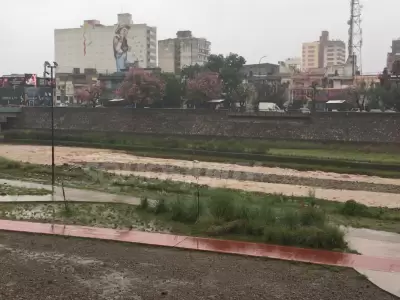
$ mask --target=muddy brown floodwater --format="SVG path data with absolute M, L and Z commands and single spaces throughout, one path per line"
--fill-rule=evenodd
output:
M 57 164 L 70 164 L 81 161 L 92 162 L 109 162 L 132 163 L 140 163 L 144 164 L 148 163 L 164 165 L 173 165 L 191 168 L 194 166 L 192 161 L 173 159 L 165 159 L 150 157 L 134 156 L 120 151 L 100 149 L 81 148 L 71 147 L 56 147 L 55 156 Z M 207 162 L 197 162 L 195 167 L 203 168 L 249 172 L 257 172 L 265 174 L 270 174 L 335 180 L 348 181 L 353 181 L 380 184 L 400 185 L 400 179 L 381 178 L 372 176 L 343 174 L 315 171 L 299 171 L 290 169 L 255 166 L 243 166 L 234 164 L 230 164 Z M 40 164 L 51 164 L 51 147 L 45 146 L 17 145 L 0 145 L 0 156 L 15 160 Z
M 302 185 L 257 182 L 201 177 L 201 183 L 214 187 L 224 187 L 250 191 L 256 191 L 289 195 L 306 196 L 311 192 L 315 192 L 316 197 L 327 200 L 342 201 L 353 200 L 371 206 L 385 206 L 395 208 L 400 206 L 400 195 L 392 193 L 351 190 L 343 190 L 320 188 L 314 188 Z M 80 162 L 104 162 L 133 163 L 169 165 L 173 165 L 191 168 L 194 163 L 190 161 L 135 156 L 119 151 L 69 147 L 56 147 L 56 164 L 72 164 Z M 308 178 L 314 178 L 347 182 L 360 182 L 385 185 L 400 186 L 400 179 L 392 179 L 367 176 L 305 171 L 299 171 L 288 169 L 261 167 L 239 166 L 241 165 L 204 162 L 196 162 L 196 168 L 204 168 L 270 174 Z M 15 160 L 40 164 L 51 164 L 51 148 L 47 146 L 15 145 L 0 145 L 0 156 Z M 125 172 L 125 174 L 131 174 L 154 178 L 166 179 L 178 181 L 194 181 L 193 176 L 174 174 L 167 174 L 160 172 Z
M 318 299 L 323 300 L 368 300 L 372 299 L 387 300 L 398 299 L 376 287 L 353 270 L 310 265 L 273 260 L 257 259 L 235 256 L 157 248 L 100 241 L 0 232 L 0 299 L 27 300 L 61 299 L 110 300 L 123 300 L 171 299 L 188 300 L 204 299 L 233 300 L 275 300 L 279 299 L 296 300 Z

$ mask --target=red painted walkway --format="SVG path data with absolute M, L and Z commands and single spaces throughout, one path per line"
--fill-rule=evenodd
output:
M 118 230 L 111 229 L 80 226 L 64 225 L 58 225 L 4 220 L 0 220 L 0 230 L 8 231 L 54 235 L 78 237 L 117 241 L 157 246 L 171 247 L 183 249 L 197 250 L 257 257 L 262 257 L 319 264 L 347 267 L 386 272 L 393 272 L 400 273 L 400 259 L 383 258 L 335 252 L 280 246 L 242 242 L 192 237 L 136 231 Z

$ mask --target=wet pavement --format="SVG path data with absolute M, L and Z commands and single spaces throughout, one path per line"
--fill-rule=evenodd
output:
M 363 255 L 384 257 L 398 259 L 400 262 L 400 234 L 376 231 L 367 229 L 357 229 L 352 228 L 347 229 L 346 238 L 351 248 L 356 250 Z M 389 274 L 385 272 L 376 270 L 368 270 L 356 267 L 355 268 L 356 270 L 366 276 L 372 282 L 381 288 L 399 297 L 400 297 L 400 273 L 393 273 Z
M 156 246 L 170 247 L 183 249 L 232 254 L 256 257 L 261 257 L 309 263 L 353 268 L 391 273 L 400 273 L 400 259 L 351 254 L 346 253 L 307 249 L 292 247 L 271 245 L 234 241 L 221 240 L 156 233 L 127 230 L 118 230 L 106 228 L 99 228 L 71 225 L 61 225 L 27 222 L 4 220 L 0 220 L 0 230 L 51 235 L 56 235 L 107 240 Z
M 150 299 L 179 300 L 312 300 L 398 300 L 398 298 L 383 291 L 353 270 L 270 259 L 228 255 L 198 251 L 183 251 L 174 248 L 154 247 L 129 243 L 118 243 L 99 240 L 57 236 L 41 235 L 1 231 L 0 236 L 0 299 L 21 300 L 78 300 L 146 300 Z
M 235 254 L 258 257 L 264 257 L 295 261 L 355 268 L 359 272 L 367 276 L 369 280 L 381 288 L 400 297 L 400 246 L 400 235 L 364 229 L 347 229 L 346 238 L 351 249 L 357 250 L 362 256 L 357 255 L 288 247 L 201 238 L 152 233 L 147 233 L 139 231 L 126 231 L 78 226 L 69 226 L 0 220 L 0 230 L 18 231 L 32 233 L 37 233 L 101 239 L 193 250 Z M 114 203 L 125 203 L 135 205 L 141 203 L 139 198 L 104 193 L 87 190 L 65 188 L 67 199 L 71 201 Z M 0 202 L 43 202 L 52 201 L 51 195 L 43 196 L 0 196 Z M 30 188 L 40 188 L 51 189 L 52 186 L 35 183 L 0 179 L 0 184 L 5 184 Z M 55 201 L 63 201 L 62 187 L 55 187 Z
M 136 205 L 140 205 L 140 199 L 136 197 L 105 193 L 89 190 L 69 188 L 64 188 L 67 201 L 83 202 L 106 203 L 122 203 Z M 12 195 L 0 196 L 0 202 L 46 202 L 55 201 L 59 202 L 64 200 L 62 188 L 59 186 L 55 186 L 55 194 L 54 198 L 50 195 L 37 196 L 29 195 Z M 18 187 L 52 190 L 52 186 L 43 184 L 13 180 L 0 179 L 0 184 L 6 184 Z

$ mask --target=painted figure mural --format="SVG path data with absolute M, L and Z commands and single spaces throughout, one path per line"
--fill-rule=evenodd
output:
M 116 63 L 116 66 L 117 72 L 120 72 L 126 69 L 127 69 L 128 59 L 127 60 L 128 54 L 128 53 L 131 49 L 131 48 L 128 44 L 127 40 L 127 36 L 129 32 L 130 28 L 130 25 L 126 24 L 119 24 L 116 29 L 115 31 L 115 35 L 113 39 L 113 45 L 114 55 Z

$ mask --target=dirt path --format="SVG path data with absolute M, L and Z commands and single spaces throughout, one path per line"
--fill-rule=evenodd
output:
M 2 269 L 0 276 L 0 299 L 34 300 L 53 299 L 120 300 L 171 299 L 190 300 L 202 299 L 257 300 L 263 299 L 274 300 L 280 299 L 297 300 L 319 299 L 324 300 L 367 300 L 371 299 L 390 300 L 398 299 L 376 287 L 352 270 L 327 268 L 318 266 L 284 262 L 276 260 L 265 260 L 242 257 L 156 248 L 80 239 L 30 235 L 0 232 L 0 262 Z
M 290 169 L 272 168 L 257 166 L 252 167 L 229 164 L 206 162 L 200 162 L 194 163 L 190 161 L 170 159 L 162 159 L 158 158 L 134 156 L 120 151 L 116 151 L 100 149 L 96 149 L 69 147 L 56 147 L 56 163 L 61 164 L 65 163 L 70 164 L 83 161 L 90 162 L 106 162 L 154 164 L 165 165 L 172 165 L 190 168 L 194 167 L 201 168 L 250 172 L 288 176 L 294 176 L 306 178 L 312 178 L 355 182 L 353 181 L 369 183 L 393 185 L 400 185 L 400 179 L 394 179 L 375 177 L 371 176 L 342 174 L 313 171 L 299 171 Z M 0 156 L 15 160 L 40 164 L 51 164 L 51 148 L 47 146 L 15 145 L 0 145 Z

